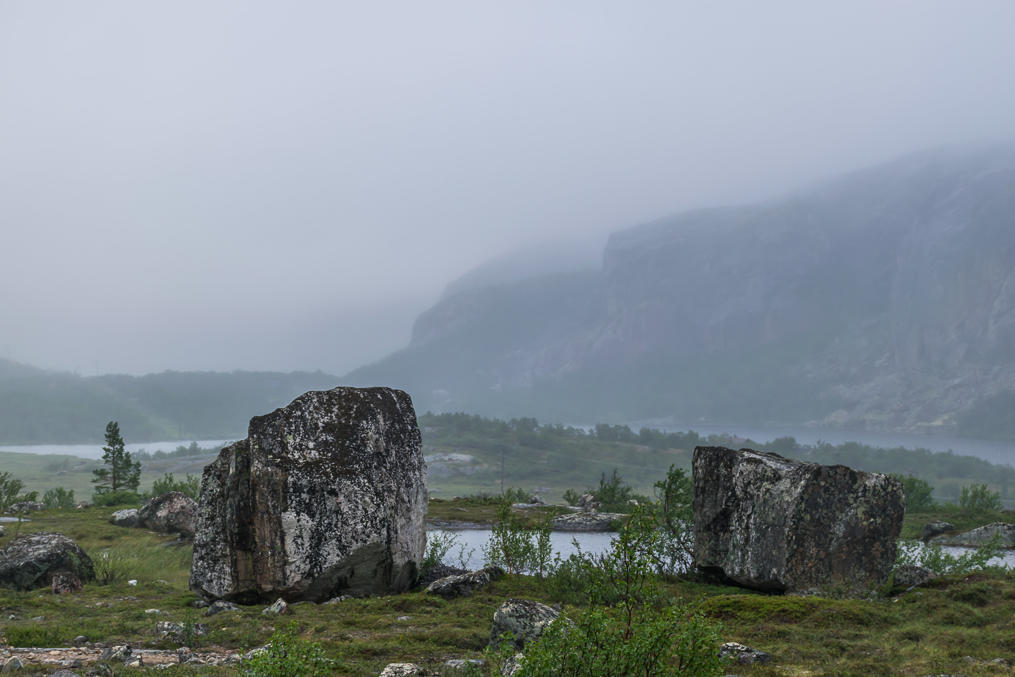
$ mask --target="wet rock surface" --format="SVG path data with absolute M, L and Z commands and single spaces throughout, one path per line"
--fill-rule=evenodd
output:
M 150 499 L 138 512 L 136 525 L 155 531 L 166 533 L 177 533 L 184 537 L 190 538 L 194 537 L 198 506 L 197 502 L 182 492 L 173 491 Z
M 444 577 L 433 582 L 425 589 L 425 593 L 434 594 L 447 599 L 470 595 L 487 586 L 493 581 L 503 577 L 505 573 L 502 568 L 494 566 L 462 574 Z
M 1010 549 L 1015 548 L 1015 524 L 1000 522 L 996 522 L 964 532 L 955 534 L 944 534 L 936 536 L 930 539 L 930 543 L 946 546 L 977 547 L 988 544 L 997 536 L 1000 547 Z
M 537 639 L 551 623 L 559 617 L 559 611 L 545 604 L 530 600 L 510 599 L 499 607 L 495 613 L 491 630 L 490 645 L 495 648 L 499 647 L 510 634 L 511 641 L 517 649 L 522 649 L 526 643 Z
M 41 532 L 18 537 L 0 551 L 0 586 L 20 590 L 26 590 L 53 585 L 54 577 L 59 575 L 72 585 L 75 578 L 78 583 L 94 580 L 95 576 L 91 559 L 73 540 L 61 534 Z
M 426 488 L 420 435 L 409 395 L 389 388 L 338 388 L 327 391 L 305 393 L 287 406 L 251 420 L 248 438 L 224 449 L 204 471 L 191 574 L 191 589 L 206 597 L 248 601 L 276 599 L 322 601 L 344 594 L 358 595 L 405 591 L 415 580 L 425 543 Z
M 693 460 L 695 564 L 706 573 L 746 587 L 769 591 L 819 593 L 833 590 L 840 594 L 863 595 L 886 582 L 895 562 L 897 543 L 904 513 L 903 492 L 900 482 L 886 475 L 857 471 L 844 466 L 828 466 L 794 461 L 772 453 L 716 447 L 696 447 Z
M 622 513 L 605 513 L 592 511 L 586 512 L 579 512 L 555 516 L 552 522 L 554 530 L 572 532 L 605 532 L 614 530 L 615 522 L 625 517 Z

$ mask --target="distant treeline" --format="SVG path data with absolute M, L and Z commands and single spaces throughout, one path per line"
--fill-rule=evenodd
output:
M 503 452 L 514 465 L 529 463 L 534 467 L 574 467 L 590 460 L 593 472 L 600 472 L 613 460 L 621 472 L 637 483 L 645 484 L 649 470 L 658 475 L 669 461 L 689 467 L 690 452 L 697 445 L 718 445 L 751 448 L 779 453 L 791 458 L 824 464 L 840 464 L 861 470 L 917 476 L 934 485 L 940 498 L 958 497 L 962 485 L 984 483 L 996 488 L 1005 499 L 1015 486 L 1015 468 L 949 452 L 936 452 L 921 448 L 880 448 L 852 442 L 835 445 L 823 442 L 813 445 L 802 444 L 792 437 L 783 437 L 764 442 L 723 435 L 701 435 L 693 431 L 669 432 L 644 427 L 636 431 L 625 425 L 598 424 L 590 428 L 558 425 L 541 425 L 534 418 L 517 418 L 506 421 L 461 413 L 445 414 L 428 413 L 419 417 L 425 443 L 434 446 L 499 454 Z M 683 451 L 680 455 L 666 452 Z
M 196 441 L 189 444 L 191 445 L 180 445 L 171 451 L 167 451 L 157 450 L 153 452 L 149 452 L 143 449 L 132 453 L 133 460 L 144 461 L 177 458 L 205 456 L 218 454 L 221 449 L 217 447 L 215 448 L 208 448 L 200 447 Z

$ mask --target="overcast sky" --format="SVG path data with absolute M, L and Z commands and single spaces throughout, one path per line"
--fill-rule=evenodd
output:
M 0 357 L 87 374 L 175 369 L 322 369 L 339 374 L 405 345 L 414 316 L 436 300 L 445 284 L 492 256 L 544 238 L 589 238 L 691 207 L 752 200 L 923 147 L 1015 138 L 1015 1 L 889 2 L 477 2 L 333 2 L 0 0 Z

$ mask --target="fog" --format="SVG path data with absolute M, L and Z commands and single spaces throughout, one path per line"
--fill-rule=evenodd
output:
M 414 316 L 439 298 L 446 285 L 485 260 L 543 241 L 602 242 L 608 232 L 691 207 L 755 200 L 921 148 L 1015 139 L 1015 2 L 702 3 L 486 2 L 381 3 L 206 1 L 161 3 L 0 1 L 0 357 L 84 374 L 194 369 L 318 369 L 340 374 L 406 344 Z

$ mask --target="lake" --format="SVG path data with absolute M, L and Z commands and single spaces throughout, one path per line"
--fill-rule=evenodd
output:
M 464 563 L 463 568 L 474 570 L 484 567 L 482 547 L 490 540 L 491 529 L 464 529 L 460 530 L 434 529 L 427 533 L 449 534 L 457 538 L 457 543 L 449 552 L 444 561 L 453 566 L 459 566 L 459 556 L 460 552 Z M 615 534 L 611 532 L 593 533 L 551 532 L 551 543 L 554 553 L 566 558 L 576 552 L 573 542 L 577 542 L 583 552 L 594 554 L 601 554 L 609 550 L 611 541 Z M 1015 567 L 1015 550 L 1007 550 L 989 563 L 996 565 L 1003 564 L 1009 567 Z M 958 557 L 972 549 L 958 547 L 942 547 L 945 553 Z
M 0 451 L 21 453 L 69 455 L 92 459 L 100 459 L 103 453 L 101 444 L 76 444 L 72 445 L 0 445 Z M 162 442 L 135 443 L 126 444 L 126 449 L 132 453 L 143 450 L 152 453 L 156 451 L 171 452 L 181 446 L 189 446 L 190 441 L 160 441 Z M 219 449 L 232 443 L 235 440 L 197 440 L 196 444 L 202 448 L 208 448 Z

